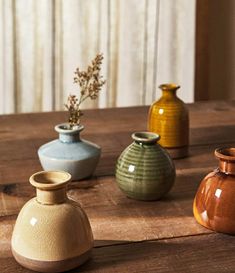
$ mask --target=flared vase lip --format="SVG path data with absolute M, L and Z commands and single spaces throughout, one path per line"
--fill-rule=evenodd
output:
M 173 90 L 171 91 L 179 89 L 180 87 L 181 86 L 174 83 L 165 83 L 160 85 L 159 84 L 159 88 L 162 90 L 170 90 L 168 91 Z
M 215 150 L 215 154 L 216 158 L 220 159 L 221 160 L 232 162 L 235 162 L 235 148 L 233 147 L 220 147 Z
M 160 141 L 160 135 L 157 134 L 152 132 L 142 131 L 140 132 L 136 132 L 132 133 L 132 139 L 138 142 L 143 143 L 156 143 L 159 139 Z
M 52 170 L 54 171 L 41 171 L 33 174 L 29 179 L 30 183 L 35 187 L 39 189 L 46 190 L 53 190 L 61 188 L 66 186 L 65 185 L 71 180 L 71 176 L 68 172 L 62 171 L 56 171 Z
M 77 134 L 81 132 L 84 128 L 84 126 L 79 124 L 80 125 L 75 126 L 71 129 L 70 130 L 69 123 L 60 123 L 62 124 L 57 124 L 54 128 L 58 133 L 65 134 Z

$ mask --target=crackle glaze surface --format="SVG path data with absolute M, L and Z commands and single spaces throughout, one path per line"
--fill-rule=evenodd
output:
M 159 139 L 159 136 L 153 133 L 141 132 L 131 135 L 135 141 L 122 152 L 117 162 L 116 169 L 116 180 L 121 190 L 129 197 L 142 200 L 156 200 L 162 197 L 170 190 L 174 183 L 175 177 L 175 170 L 174 165 L 170 157 L 162 147 L 155 142 Z
M 18 253 L 22 256 L 35 260 L 46 261 L 57 261 L 74 257 L 86 252 L 92 247 L 92 235 L 88 220 L 85 214 L 79 205 L 71 200 L 68 199 L 65 203 L 52 205 L 45 205 L 41 204 L 34 198 L 25 204 L 18 216 L 14 231 L 12 243 L 12 247 L 16 253 Z
M 13 254 L 18 262 L 24 266 L 30 269 L 36 270 L 40 272 L 59 272 L 68 270 L 79 265 L 90 257 L 90 252 L 93 246 L 93 237 L 89 221 L 85 213 L 79 204 L 67 198 L 66 191 L 66 185 L 69 180 L 63 180 L 72 177 L 64 172 L 52 172 L 39 172 L 30 178 L 31 184 L 37 188 L 37 196 L 26 203 L 21 210 L 17 218 L 12 237 L 11 245 Z

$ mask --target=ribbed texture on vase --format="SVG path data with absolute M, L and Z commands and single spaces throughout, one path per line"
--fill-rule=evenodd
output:
M 175 93 L 170 91 L 164 91 L 162 97 L 158 101 L 154 102 L 150 108 L 148 122 L 148 127 L 149 131 L 154 132 L 160 135 L 161 137 L 159 141 L 159 144 L 168 149 L 176 149 L 187 146 L 189 145 L 189 118 L 188 111 L 184 102 L 177 97 Z M 181 151 L 177 152 L 177 149 L 176 152 L 172 154 L 173 158 L 177 158 L 186 156 L 188 152 Z
M 168 192 L 171 188 L 174 182 L 175 175 L 175 171 L 173 163 L 168 155 L 158 144 L 148 145 L 144 145 L 133 142 L 130 146 L 126 148 L 120 156 L 117 162 L 116 171 L 116 179 L 119 186 L 122 191 L 128 196 L 132 198 L 143 200 L 156 200 L 160 198 Z

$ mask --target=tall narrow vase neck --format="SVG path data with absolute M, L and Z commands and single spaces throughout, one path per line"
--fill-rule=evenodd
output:
M 224 173 L 229 174 L 235 175 L 235 148 L 220 148 L 215 150 L 215 155 L 219 160 L 219 170 Z
M 68 124 L 64 123 L 66 124 L 60 124 L 55 126 L 55 130 L 59 133 L 59 138 L 61 142 L 68 143 L 73 142 L 77 142 L 81 141 L 80 137 L 80 133 L 84 128 L 84 126 L 80 125 L 77 126 L 71 129 Z

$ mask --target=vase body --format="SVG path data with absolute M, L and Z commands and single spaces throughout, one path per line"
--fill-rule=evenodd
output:
M 156 134 L 148 132 L 140 132 L 132 134 L 132 137 L 135 141 L 124 150 L 118 159 L 116 167 L 116 180 L 119 187 L 128 197 L 141 200 L 157 200 L 164 196 L 173 186 L 175 178 L 175 167 L 169 155 L 157 142 L 160 137 Z
M 160 145 L 167 149 L 172 158 L 179 158 L 184 157 L 188 155 L 189 135 L 189 116 L 187 108 L 184 102 L 177 97 L 176 92 L 179 86 L 172 84 L 164 84 L 158 87 L 162 90 L 162 97 L 158 101 L 154 102 L 150 108 L 149 112 L 148 121 L 148 130 L 155 133 L 159 134 L 161 138 L 159 142 Z
M 66 185 L 71 177 L 68 173 L 50 171 L 52 172 L 40 172 L 33 175 L 30 179 L 31 184 L 37 188 L 37 196 L 26 203 L 21 210 L 19 214 L 14 228 L 11 242 L 13 255 L 18 262 L 25 267 L 40 272 L 61 272 L 69 270 L 83 264 L 91 255 L 91 250 L 93 246 L 93 237 L 89 221 L 85 213 L 82 209 L 79 204 L 67 198 L 66 191 Z
M 59 134 L 59 138 L 41 146 L 38 151 L 39 158 L 42 166 L 44 170 L 60 170 L 68 172 L 72 175 L 72 180 L 80 180 L 91 176 L 94 172 L 98 163 L 100 156 L 101 152 L 101 148 L 97 145 L 88 141 L 84 140 L 80 138 L 80 133 L 84 127 L 80 126 L 74 129 L 68 129 L 68 124 L 61 124 L 54 127 Z
M 217 169 L 210 173 L 202 180 L 194 199 L 193 210 L 194 216 L 198 223 L 204 226 L 209 229 L 219 232 L 233 234 L 235 234 L 235 202 L 234 204 L 235 196 L 235 148 L 224 148 L 215 150 L 215 154 L 219 161 L 219 166 Z

